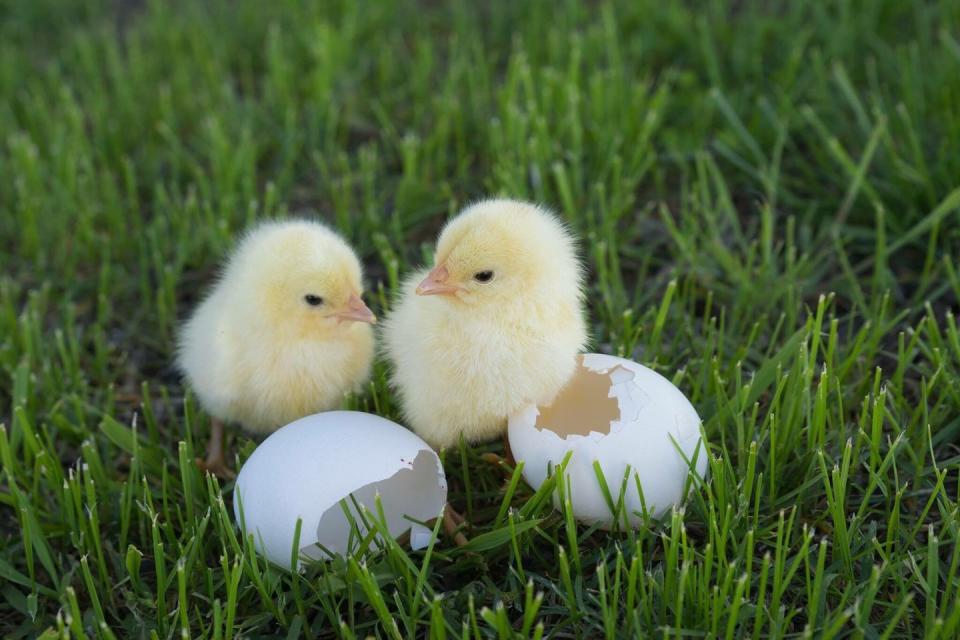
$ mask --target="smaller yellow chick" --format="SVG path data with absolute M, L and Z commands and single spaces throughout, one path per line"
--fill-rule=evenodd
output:
M 197 460 L 198 466 L 225 478 L 234 476 L 223 456 L 223 422 L 236 423 L 251 433 L 266 434 L 300 417 L 338 407 L 347 392 L 357 389 L 369 376 L 374 350 L 374 339 L 371 325 L 377 320 L 362 300 L 362 269 L 356 254 L 341 237 L 320 223 L 300 220 L 264 223 L 248 232 L 229 259 L 218 283 L 185 323 L 179 337 L 177 363 L 212 421 L 207 460 Z
M 507 417 L 530 403 L 548 405 L 573 375 L 577 356 L 586 344 L 587 334 L 583 310 L 582 271 L 573 237 L 557 217 L 535 204 L 496 198 L 471 205 L 447 224 L 439 237 L 433 270 L 416 273 L 406 282 L 396 305 L 385 324 L 386 349 L 394 367 L 392 382 L 398 390 L 404 414 L 414 431 L 437 449 L 458 444 L 461 433 L 467 442 L 482 442 L 505 434 Z

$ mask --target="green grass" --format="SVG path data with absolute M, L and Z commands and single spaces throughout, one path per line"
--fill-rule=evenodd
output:
M 960 634 L 960 448 L 960 232 L 960 2 L 631 2 L 432 3 L 166 2 L 7 0 L 0 11 L 0 636 L 15 638 L 461 637 L 954 638 Z M 424 553 L 387 543 L 383 552 L 312 566 L 300 576 L 267 566 L 233 528 L 231 487 L 201 476 L 191 462 L 205 439 L 209 420 L 182 386 L 171 363 L 174 333 L 242 229 L 255 219 L 289 215 L 323 217 L 343 232 L 363 256 L 377 313 L 386 313 L 399 276 L 428 257 L 436 232 L 446 217 L 484 193 L 535 199 L 562 211 L 584 240 L 594 349 L 632 357 L 671 378 L 698 408 L 710 446 L 710 477 L 680 510 L 633 532 L 610 534 L 579 526 L 522 482 L 504 496 L 502 477 L 478 457 L 498 445 L 445 453 L 452 502 L 475 523 L 468 551 L 441 541 Z M 398 412 L 380 362 L 371 385 L 351 406 L 396 418 Z M 229 442 L 242 461 L 257 443 L 237 433 Z

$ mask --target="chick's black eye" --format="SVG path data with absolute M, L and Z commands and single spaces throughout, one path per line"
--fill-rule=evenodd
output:
M 494 272 L 489 270 L 481 271 L 474 274 L 474 279 L 478 282 L 483 283 L 487 283 L 491 281 L 494 276 Z
M 308 294 L 304 296 L 304 300 L 308 305 L 313 306 L 318 306 L 322 305 L 324 301 L 322 297 L 314 294 Z

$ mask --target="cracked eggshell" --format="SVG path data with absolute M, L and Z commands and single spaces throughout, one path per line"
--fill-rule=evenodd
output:
M 237 521 L 245 532 L 253 534 L 256 549 L 275 564 L 290 567 L 297 519 L 301 519 L 300 556 L 315 559 L 330 558 L 320 545 L 336 554 L 350 554 L 350 525 L 339 503 L 353 494 L 355 500 L 376 514 L 375 497 L 379 493 L 391 536 L 397 537 L 409 530 L 411 546 L 416 549 L 427 546 L 432 532 L 406 517 L 423 522 L 437 517 L 446 503 L 447 485 L 442 466 L 436 453 L 415 434 L 395 423 L 372 414 L 350 411 L 332 411 L 305 417 L 281 428 L 265 439 L 244 464 L 237 478 L 234 493 L 234 510 Z M 346 501 L 358 525 L 362 525 L 351 500 Z
M 508 430 L 510 446 L 516 459 L 524 461 L 523 476 L 535 490 L 546 480 L 550 465 L 555 469 L 569 452 L 573 452 L 566 469 L 573 512 L 580 521 L 607 529 L 614 527 L 613 515 L 604 498 L 593 465 L 597 460 L 616 502 L 628 465 L 632 472 L 625 496 L 625 512 L 632 527 L 641 525 L 643 509 L 636 480 L 639 479 L 648 513 L 658 518 L 684 499 L 683 491 L 690 467 L 684 457 L 693 462 L 698 476 L 705 478 L 708 457 L 700 433 L 700 418 L 691 404 L 679 389 L 658 373 L 633 361 L 602 354 L 584 354 L 573 378 L 549 407 L 528 406 L 510 418 Z

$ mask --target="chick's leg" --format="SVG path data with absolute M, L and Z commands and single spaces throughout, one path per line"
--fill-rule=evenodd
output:
M 443 519 L 443 524 L 445 532 L 451 537 L 457 546 L 463 546 L 467 544 L 467 539 L 460 531 L 461 526 L 465 523 L 464 517 L 460 514 L 448 503 L 444 506 Z
M 200 470 L 209 472 L 222 479 L 232 479 L 236 477 L 235 472 L 228 467 L 224 455 L 224 432 L 223 423 L 219 420 L 215 418 L 211 420 L 211 431 L 207 446 L 207 456 L 205 460 L 197 458 L 195 462 Z

